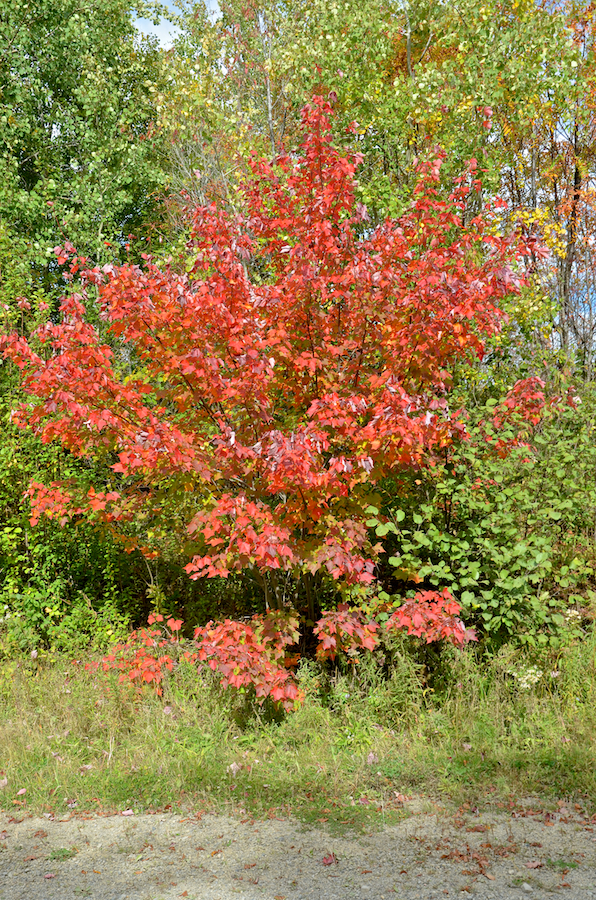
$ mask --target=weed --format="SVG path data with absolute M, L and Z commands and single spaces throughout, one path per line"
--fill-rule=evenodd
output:
M 0 805 L 35 812 L 176 808 L 242 809 L 255 814 L 293 814 L 306 821 L 338 828 L 366 828 L 404 816 L 402 802 L 395 799 L 413 792 L 449 797 L 455 802 L 507 799 L 513 795 L 571 796 L 596 795 L 592 748 L 596 733 L 596 687 L 593 672 L 596 638 L 593 634 L 552 659 L 519 659 L 519 651 L 502 650 L 491 659 L 449 651 L 443 664 L 442 688 L 429 689 L 424 667 L 406 641 L 383 659 L 371 657 L 355 666 L 329 669 L 314 663 L 300 666 L 299 677 L 307 698 L 295 713 L 273 716 L 245 695 L 224 692 L 209 668 L 197 674 L 181 663 L 163 680 L 163 698 L 119 682 L 115 673 L 90 672 L 63 657 L 52 660 L 11 659 L 0 664 L 0 771 L 8 782 L 0 794 Z M 559 672 L 557 679 L 519 691 L 506 669 L 521 663 Z
M 546 863 L 548 867 L 553 869 L 557 871 L 565 873 L 571 869 L 574 869 L 578 867 L 578 863 L 572 860 L 571 861 L 562 859 L 556 860 L 548 859 Z
M 47 859 L 51 861 L 65 861 L 72 858 L 77 855 L 79 848 L 73 847 L 71 848 L 61 848 L 55 849 L 48 855 Z

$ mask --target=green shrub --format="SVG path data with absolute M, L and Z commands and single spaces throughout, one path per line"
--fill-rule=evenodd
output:
M 471 439 L 446 452 L 443 462 L 423 473 L 386 487 L 386 495 L 400 498 L 388 501 L 382 515 L 369 521 L 384 541 L 389 559 L 383 574 L 387 595 L 409 595 L 407 581 L 414 572 L 430 589 L 448 588 L 461 603 L 466 623 L 476 627 L 480 638 L 494 648 L 511 641 L 535 647 L 561 647 L 581 634 L 595 607 L 593 538 L 596 519 L 596 450 L 595 399 L 587 390 L 577 408 L 568 407 L 545 418 L 528 443 L 517 446 L 501 457 L 486 440 L 487 428 L 477 423 L 491 418 L 494 401 L 476 411 L 477 425 L 470 425 Z M 499 439 L 510 440 L 514 433 L 499 431 Z

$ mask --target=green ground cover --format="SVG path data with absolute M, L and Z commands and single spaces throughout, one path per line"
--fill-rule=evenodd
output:
M 401 800 L 412 793 L 473 803 L 502 802 L 533 794 L 551 798 L 563 796 L 590 803 L 596 796 L 594 742 L 596 735 L 595 633 L 561 651 L 530 661 L 517 650 L 504 647 L 491 660 L 478 660 L 472 651 L 446 651 L 431 677 L 420 656 L 405 640 L 394 650 L 389 670 L 372 656 L 350 672 L 307 663 L 298 672 L 307 699 L 295 713 L 283 714 L 268 706 L 258 707 L 248 695 L 222 689 L 209 669 L 200 674 L 182 662 L 166 677 L 162 698 L 146 688 L 140 695 L 130 684 L 119 684 L 115 673 L 90 672 L 66 657 L 52 656 L 34 660 L 4 659 L 0 669 L 0 802 L 5 811 L 24 813 L 171 808 L 245 809 L 248 814 L 291 813 L 306 821 L 324 821 L 339 827 L 367 826 L 400 817 Z

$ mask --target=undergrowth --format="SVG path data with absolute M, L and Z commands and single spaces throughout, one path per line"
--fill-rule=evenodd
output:
M 164 679 L 162 697 L 119 682 L 115 672 L 86 671 L 83 663 L 59 656 L 7 659 L 0 663 L 0 807 L 11 813 L 142 810 L 159 808 L 243 810 L 252 815 L 291 813 L 305 820 L 355 827 L 399 816 L 403 797 L 413 794 L 485 804 L 538 793 L 542 798 L 568 796 L 588 801 L 596 795 L 596 773 L 593 750 L 596 733 L 596 632 L 558 652 L 531 657 L 507 645 L 491 658 L 481 658 L 477 651 L 448 648 L 431 661 L 408 638 L 397 637 L 391 646 L 364 656 L 356 666 L 303 662 L 297 672 L 306 699 L 296 712 L 287 714 L 268 701 L 260 707 L 249 692 L 222 691 L 217 678 L 207 667 L 199 673 L 182 659 Z

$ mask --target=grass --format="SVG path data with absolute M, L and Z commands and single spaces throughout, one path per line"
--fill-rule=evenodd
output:
M 196 670 L 182 663 L 167 681 L 163 699 L 147 692 L 140 697 L 113 675 L 90 673 L 69 659 L 5 660 L 0 664 L 0 785 L 0 807 L 11 813 L 167 809 L 241 810 L 248 815 L 295 815 L 306 822 L 341 828 L 367 828 L 404 817 L 399 795 L 421 794 L 428 798 L 478 804 L 501 803 L 529 795 L 573 798 L 589 805 L 596 797 L 596 719 L 595 634 L 549 662 L 538 685 L 521 691 L 509 671 L 524 664 L 515 651 L 505 651 L 490 661 L 477 661 L 472 653 L 454 654 L 441 662 L 433 684 L 410 651 L 403 648 L 392 655 L 391 664 L 369 657 L 354 674 L 325 673 L 312 663 L 300 669 L 307 700 L 297 712 L 283 717 L 230 691 L 223 694 L 210 670 L 197 677 Z M 552 678 L 546 669 L 554 666 L 558 675 Z
M 74 847 L 72 848 L 59 848 L 52 851 L 47 858 L 48 860 L 53 861 L 64 861 L 72 858 L 77 855 L 78 849 Z
M 566 873 L 571 869 L 578 868 L 578 863 L 572 860 L 567 861 L 562 859 L 558 860 L 554 860 L 548 859 L 546 864 L 548 867 L 564 873 Z

